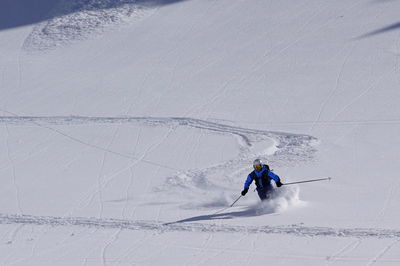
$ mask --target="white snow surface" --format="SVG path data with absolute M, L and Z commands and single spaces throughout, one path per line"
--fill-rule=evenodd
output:
M 163 1 L 129 0 L 36 0 L 5 0 L 0 3 L 0 256 L 2 265 L 400 265 L 400 165 L 398 161 L 400 142 L 400 1 L 360 0 L 356 1 L 180 0 Z M 261 203 L 252 185 L 248 194 L 229 207 L 239 197 L 254 158 L 264 159 L 284 183 L 332 176 L 331 180 L 278 187 L 273 200 Z

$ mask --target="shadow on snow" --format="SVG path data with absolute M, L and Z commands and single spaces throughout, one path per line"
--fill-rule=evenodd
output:
M 357 39 L 363 39 L 368 37 L 372 37 L 372 36 L 384 33 L 395 30 L 400 29 L 400 22 L 398 22 L 387 26 L 370 32 L 362 35 L 356 38 Z
M 249 207 L 244 210 L 240 211 L 225 212 L 221 213 L 217 213 L 209 215 L 205 215 L 197 216 L 192 217 L 176 221 L 167 223 L 164 225 L 175 224 L 176 224 L 188 222 L 193 222 L 215 220 L 219 220 L 232 219 L 238 217 L 250 217 L 259 216 L 267 214 L 271 214 L 276 212 L 277 211 L 272 208 L 262 208 L 262 209 L 251 207 Z
M 107 9 L 119 7 L 127 4 L 150 5 L 159 6 L 171 4 L 187 0 L 0 0 L 0 30 L 3 30 L 38 23 L 43 21 L 75 12 L 75 10 L 66 8 L 55 8 L 67 2 L 76 4 L 77 7 L 88 7 L 88 10 Z

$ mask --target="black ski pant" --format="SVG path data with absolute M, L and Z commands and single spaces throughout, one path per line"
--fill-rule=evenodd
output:
M 274 189 L 272 186 L 269 186 L 265 187 L 259 187 L 256 189 L 258 193 L 259 198 L 263 201 L 264 200 L 270 199 L 272 197 L 272 193 Z

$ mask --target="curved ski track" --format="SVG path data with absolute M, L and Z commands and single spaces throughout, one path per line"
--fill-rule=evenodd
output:
M 22 215 L 14 215 L 0 214 L 0 224 L 11 224 L 49 226 L 74 226 L 94 228 L 116 229 L 127 230 L 137 230 L 156 231 L 160 233 L 171 232 L 199 232 L 222 233 L 271 234 L 291 235 L 301 237 L 334 237 L 357 238 L 400 238 L 400 230 L 371 228 L 343 228 L 321 227 L 309 227 L 297 224 L 285 226 L 248 226 L 196 223 L 163 223 L 155 221 L 137 221 L 122 219 L 107 219 L 75 217 L 60 217 L 44 216 Z
M 232 126 L 214 122 L 199 119 L 184 117 L 98 117 L 76 116 L 0 116 L 0 124 L 17 125 L 35 124 L 46 125 L 71 125 L 94 124 L 143 124 L 149 126 L 170 126 L 175 127 L 182 126 L 211 131 L 222 134 L 226 133 L 238 136 L 242 139 L 244 145 L 249 147 L 255 142 L 271 138 L 279 142 L 278 144 L 279 152 L 288 155 L 296 155 L 296 157 L 301 157 L 309 159 L 315 150 L 312 146 L 318 139 L 308 135 L 295 134 L 269 131 Z
M 237 137 L 237 143 L 239 146 L 240 152 L 238 157 L 204 169 L 198 169 L 186 170 L 178 169 L 165 165 L 140 159 L 142 162 L 155 164 L 161 167 L 177 171 L 178 173 L 168 177 L 164 186 L 158 187 L 157 190 L 163 190 L 171 186 L 186 186 L 201 187 L 209 183 L 206 178 L 212 175 L 226 176 L 223 171 L 228 167 L 232 170 L 231 173 L 237 171 L 242 171 L 242 165 L 247 164 L 256 157 L 266 158 L 270 164 L 278 165 L 284 163 L 292 163 L 308 161 L 313 158 L 316 149 L 314 146 L 318 143 L 317 139 L 309 135 L 295 134 L 262 130 L 258 129 L 251 129 L 198 119 L 185 117 L 132 117 L 128 116 L 114 117 L 65 116 L 21 116 L 8 111 L 2 110 L 5 112 L 11 114 L 11 116 L 0 116 L 0 124 L 20 126 L 29 125 L 36 125 L 45 128 L 79 143 L 126 158 L 140 160 L 131 154 L 127 154 L 112 150 L 108 148 L 95 145 L 68 134 L 60 130 L 54 128 L 54 126 L 85 125 L 132 124 L 153 127 L 168 127 L 172 129 L 179 127 L 186 127 L 198 130 L 207 130 L 216 134 L 229 135 Z M 266 151 L 256 151 L 252 148 L 258 146 L 256 145 L 265 142 L 271 143 L 272 140 L 275 151 L 271 154 Z

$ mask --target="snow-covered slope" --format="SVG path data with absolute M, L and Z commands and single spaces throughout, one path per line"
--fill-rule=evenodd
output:
M 44 1 L 7 1 L 0 3 L 0 148 L 0 254 L 4 265 L 375 265 L 396 265 L 400 263 L 400 233 L 398 208 L 400 201 L 400 189 L 398 157 L 400 140 L 400 30 L 398 13 L 400 5 L 399 1 L 264 1 L 193 0 L 183 1 L 114 1 L 104 0 Z M 275 201 L 261 204 L 253 189 L 232 208 L 227 208 L 239 196 L 254 158 L 263 158 L 285 182 L 332 176 L 331 181 L 281 187 Z

